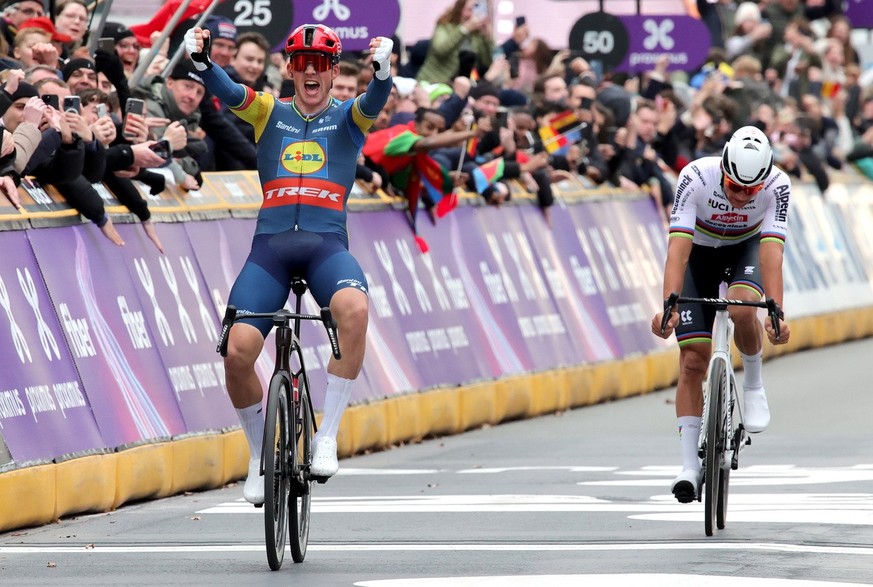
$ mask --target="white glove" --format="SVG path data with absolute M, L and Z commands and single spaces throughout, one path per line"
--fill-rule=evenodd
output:
M 204 37 L 202 42 L 203 48 L 200 52 L 198 50 L 196 34 L 193 28 L 187 31 L 184 36 L 184 40 L 186 52 L 190 55 L 193 65 L 197 71 L 204 71 L 212 67 L 212 63 L 209 56 L 209 52 L 211 37 L 209 36 Z
M 373 54 L 373 60 L 375 72 L 375 77 L 380 80 L 387 80 L 391 73 L 390 59 L 394 44 L 391 38 L 385 37 L 381 37 L 380 45 Z

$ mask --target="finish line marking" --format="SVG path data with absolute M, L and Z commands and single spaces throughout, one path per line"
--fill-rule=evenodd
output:
M 793 544 L 729 542 L 677 542 L 672 543 L 560 544 L 413 544 L 408 543 L 386 544 L 309 544 L 308 550 L 327 552 L 437 552 L 445 551 L 496 552 L 518 551 L 523 552 L 587 552 L 610 551 L 696 551 L 704 550 L 741 551 L 753 550 L 774 552 L 847 555 L 873 555 L 873 547 L 831 546 L 797 545 Z M 199 553 L 222 552 L 263 552 L 263 544 L 235 545 L 124 546 L 103 546 L 90 544 L 85 546 L 0 546 L 0 554 L 109 554 L 132 553 Z

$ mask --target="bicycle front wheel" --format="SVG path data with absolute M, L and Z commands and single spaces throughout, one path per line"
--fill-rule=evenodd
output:
M 735 420 L 736 382 L 731 376 L 730 386 L 725 389 L 727 396 L 727 412 L 724 417 L 723 434 L 726 449 L 733 448 L 735 458 L 739 449 L 740 440 L 736 428 Z M 716 524 L 718 529 L 724 529 L 726 524 L 729 490 L 730 473 L 734 462 L 729 463 L 725 462 L 721 470 L 716 511 Z M 727 422 L 732 424 L 728 427 Z
M 289 383 L 287 377 L 275 374 L 270 383 L 265 421 L 264 454 L 265 469 L 264 473 L 265 497 L 264 507 L 266 547 L 268 563 L 272 570 L 278 570 L 283 563 L 288 522 L 290 479 L 289 465 L 290 461 L 290 433 L 288 417 Z
M 306 553 L 310 525 L 311 493 L 312 483 L 309 476 L 309 467 L 311 463 L 311 457 L 313 430 L 312 412 L 308 387 L 304 375 L 297 378 L 297 391 L 293 411 L 295 420 L 294 425 L 295 443 L 292 466 L 295 482 L 293 487 L 289 510 L 290 516 L 289 526 L 290 548 L 294 562 L 299 563 L 303 561 Z
M 724 414 L 723 403 L 727 385 L 725 364 L 718 359 L 712 365 L 707 382 L 707 410 L 704 471 L 704 500 L 705 532 L 707 536 L 712 536 L 717 523 L 717 513 L 721 483 L 723 452 L 725 448 L 724 441 Z

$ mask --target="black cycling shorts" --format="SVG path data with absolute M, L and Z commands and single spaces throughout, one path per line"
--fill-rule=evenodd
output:
M 722 282 L 726 282 L 729 287 L 744 287 L 754 291 L 763 298 L 759 257 L 760 238 L 755 237 L 734 245 L 713 248 L 694 244 L 686 267 L 682 297 L 719 298 L 719 288 Z M 711 342 L 713 325 L 716 311 L 715 306 L 689 303 L 684 303 L 679 306 L 680 320 L 675 330 L 677 339 L 680 346 L 694 342 Z

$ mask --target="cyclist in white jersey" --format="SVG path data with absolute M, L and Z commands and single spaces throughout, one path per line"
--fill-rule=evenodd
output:
M 680 174 L 670 220 L 668 249 L 663 286 L 664 297 L 675 291 L 686 297 L 718 297 L 720 284 L 728 282 L 727 298 L 759 302 L 765 295 L 783 306 L 782 264 L 790 200 L 791 180 L 785 172 L 773 166 L 772 150 L 765 134 L 756 127 L 747 126 L 737 130 L 725 146 L 722 156 L 704 157 L 689 163 Z M 702 386 L 711 353 L 711 340 L 715 308 L 698 304 L 684 304 L 672 313 L 665 333 L 661 333 L 662 310 L 652 320 L 652 332 L 665 339 L 675 331 L 680 350 L 680 369 L 676 395 L 676 407 L 684 469 L 672 484 L 672 492 L 680 502 L 691 502 L 696 496 L 701 467 L 698 455 L 698 442 L 703 406 Z M 748 432 L 761 432 L 769 425 L 770 415 L 761 375 L 763 329 L 754 307 L 729 306 L 729 313 L 735 325 L 734 340 L 743 362 L 744 420 Z M 790 336 L 789 326 L 780 320 L 780 336 L 777 340 L 771 324 L 767 320 L 766 331 L 771 344 L 785 344 Z

